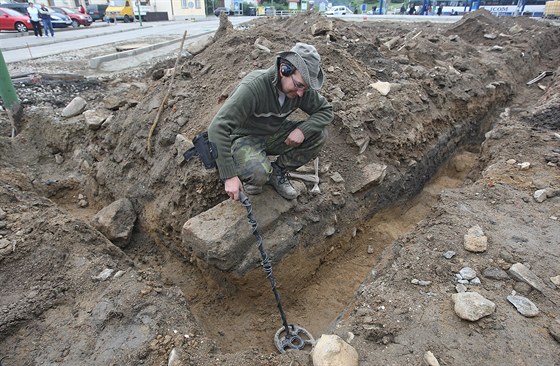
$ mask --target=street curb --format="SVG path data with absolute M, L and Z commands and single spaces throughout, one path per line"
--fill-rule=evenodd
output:
M 107 62 L 136 55 L 150 51 L 167 46 L 174 43 L 180 42 L 183 38 L 178 38 L 176 39 L 167 41 L 136 49 L 128 51 L 119 52 L 107 55 L 97 57 L 90 59 L 89 66 L 90 69 L 98 69 L 101 64 Z M 209 31 L 189 37 L 189 40 L 193 40 L 199 37 L 216 32 L 214 31 Z
M 139 54 L 157 49 L 171 44 L 181 41 L 180 37 L 179 39 L 176 39 L 159 43 L 144 47 L 138 48 L 133 50 L 125 51 L 97 57 L 90 59 L 89 64 L 89 68 L 93 69 L 97 69 L 102 63 L 132 56 Z

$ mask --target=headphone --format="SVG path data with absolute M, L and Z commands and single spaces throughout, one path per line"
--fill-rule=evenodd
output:
M 296 70 L 295 67 L 288 62 L 286 61 L 285 61 L 281 63 L 280 68 L 280 74 L 286 77 L 292 75 L 295 71 Z

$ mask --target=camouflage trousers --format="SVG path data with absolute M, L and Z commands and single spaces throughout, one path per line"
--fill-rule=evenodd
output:
M 325 130 L 306 136 L 302 144 L 296 147 L 292 147 L 285 144 L 285 141 L 289 134 L 303 122 L 298 122 L 286 120 L 281 127 L 275 134 L 268 136 L 256 136 L 252 135 L 246 136 L 233 137 L 232 152 L 235 163 L 237 168 L 238 176 L 243 182 L 257 186 L 261 186 L 267 183 L 269 177 L 272 171 L 271 161 L 266 157 L 269 155 L 279 155 L 275 162 L 279 167 L 294 170 L 315 158 L 319 153 L 327 138 L 327 133 Z

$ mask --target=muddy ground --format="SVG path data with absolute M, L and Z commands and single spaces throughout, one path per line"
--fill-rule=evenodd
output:
M 275 54 L 300 40 L 317 46 L 327 75 L 323 93 L 334 105 L 335 118 L 328 130 L 330 139 L 320 157 L 321 194 L 313 196 L 302 182 L 297 205 L 263 233 L 265 243 L 278 235 L 290 236 L 295 244 L 290 253 L 272 260 L 288 321 L 303 326 L 315 336 L 336 333 L 357 350 L 361 365 L 421 365 L 428 350 L 444 365 L 560 365 L 560 298 L 557 286 L 560 273 L 560 70 L 559 25 L 526 18 L 497 18 L 481 10 L 452 25 L 424 23 L 354 23 L 307 14 L 284 19 L 261 19 L 239 30 L 224 25 L 218 37 L 201 52 L 180 59 L 170 95 L 151 138 L 150 131 L 173 74 L 175 55 L 127 72 L 94 74 L 86 70 L 87 51 L 74 54 L 72 66 L 55 57 L 8 65 L 11 73 L 73 73 L 65 79 L 32 76 L 15 85 L 26 109 L 15 139 L 5 113 L 0 120 L 0 355 L 3 365 L 167 365 L 170 358 L 183 365 L 312 365 L 308 350 L 278 355 L 271 340 L 281 323 L 270 288 L 260 267 L 242 276 L 215 270 L 192 256 L 182 244 L 181 229 L 185 221 L 227 199 L 215 171 L 205 170 L 198 161 L 180 162 L 176 134 L 191 138 L 206 127 L 235 84 L 251 69 L 270 66 Z M 98 211 L 121 197 L 130 199 L 137 217 L 129 244 L 116 246 L 90 224 Z M 459 318 L 451 296 L 457 292 L 457 273 L 466 266 L 475 270 L 481 284 L 465 284 L 468 292 L 477 292 L 495 304 L 495 310 L 475 322 Z M 89 110 L 106 119 L 100 127 L 86 124 L 84 115 L 63 119 L 61 110 L 77 95 L 87 100 Z M 464 249 L 464 234 L 478 224 L 489 242 L 486 251 L 475 253 Z M 540 313 L 526 318 L 505 298 L 514 291 L 534 302 Z M 507 272 L 515 262 L 525 264 L 543 283 L 537 289 Z M 373 163 L 387 166 L 384 180 L 378 185 L 363 185 L 365 167 Z M 378 81 L 391 83 L 386 96 L 371 85 Z M 526 83 L 544 71 L 555 72 L 532 85 Z M 114 270 L 108 279 L 99 276 L 107 269 Z M 534 198 L 535 191 L 546 189 L 544 197 Z M 153 152 L 146 151 L 149 138 Z

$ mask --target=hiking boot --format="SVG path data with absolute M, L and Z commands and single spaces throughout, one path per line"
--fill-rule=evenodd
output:
M 261 194 L 263 190 L 262 186 L 258 186 L 249 184 L 244 184 L 243 187 L 244 192 L 247 194 L 252 195 L 256 195 Z
M 291 200 L 297 198 L 297 192 L 291 184 L 288 179 L 288 174 L 286 169 L 280 167 L 274 163 L 272 163 L 273 170 L 269 178 L 269 182 L 280 195 L 287 200 Z

